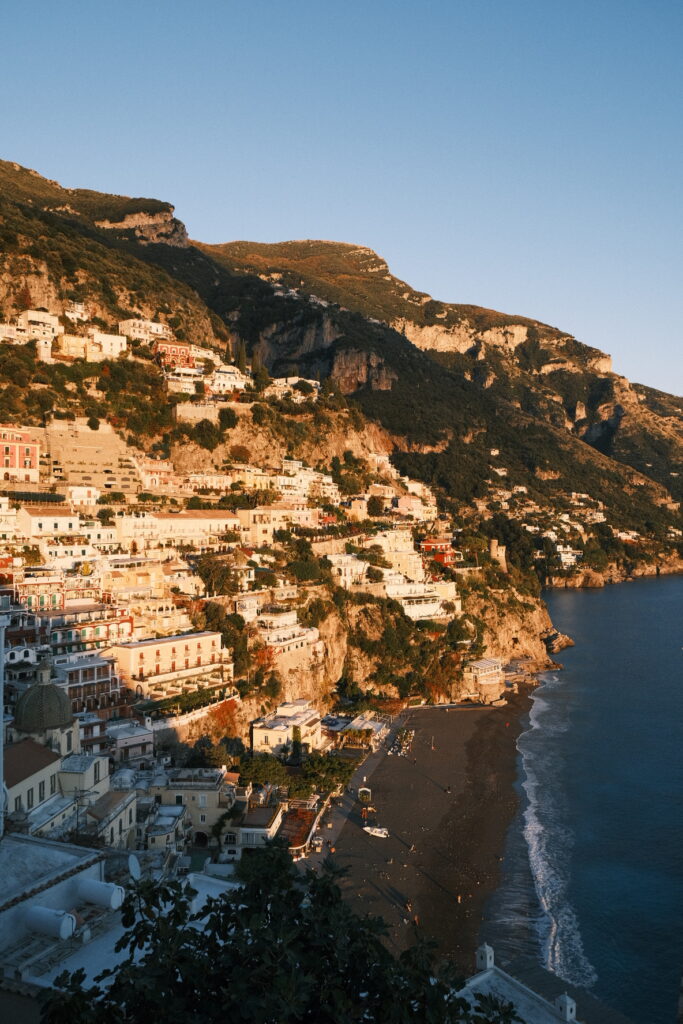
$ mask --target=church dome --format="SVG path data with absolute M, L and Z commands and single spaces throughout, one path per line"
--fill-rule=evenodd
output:
M 17 731 L 27 733 L 38 733 L 71 725 L 73 718 L 70 699 L 63 689 L 48 681 L 41 681 L 29 687 L 17 700 L 14 718 L 14 727 Z

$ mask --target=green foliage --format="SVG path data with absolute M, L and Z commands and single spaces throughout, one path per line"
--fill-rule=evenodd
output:
M 377 517 L 382 515 L 384 511 L 384 501 L 379 497 L 373 494 L 368 500 L 368 506 L 367 504 L 368 514 L 371 517 Z
M 245 785 L 249 782 L 263 785 L 268 784 L 285 787 L 289 778 L 286 768 L 280 759 L 271 754 L 260 754 L 247 755 L 240 761 L 240 784 Z
M 251 410 L 253 422 L 259 426 L 265 424 L 269 418 L 267 408 L 261 404 L 255 404 Z
M 208 593 L 213 594 L 236 594 L 239 588 L 237 577 L 232 561 L 218 556 L 206 555 L 199 559 L 196 568 L 197 573 L 202 580 Z
M 43 1024 L 109 1024 L 113 1021 L 142 1024 L 157 1020 L 190 1020 L 207 1024 L 230 1019 L 282 1024 L 351 1024 L 359 1021 L 402 1024 L 418 1020 L 427 1024 L 511 1024 L 520 1019 L 501 1004 L 488 1000 L 473 1010 L 455 994 L 460 983 L 449 965 L 435 963 L 433 948 L 423 942 L 395 957 L 381 941 L 387 930 L 378 918 L 356 916 L 342 897 L 337 884 L 341 873 L 328 862 L 320 876 L 311 871 L 299 875 L 284 848 L 276 845 L 246 854 L 240 864 L 241 886 L 193 915 L 190 896 L 179 883 L 138 882 L 126 898 L 121 912 L 125 933 L 117 946 L 124 958 L 87 985 L 84 971 L 60 975 L 58 990 L 48 998 L 43 1010 Z
M 200 446 L 212 452 L 220 443 L 222 439 L 220 430 L 209 420 L 204 419 L 197 423 L 191 431 L 191 439 Z
M 318 627 L 334 610 L 334 606 L 332 603 L 316 597 L 308 605 L 305 609 L 299 611 L 299 619 L 302 624 L 308 627 Z
M 349 783 L 360 760 L 340 756 L 334 753 L 321 754 L 312 752 L 306 759 L 303 770 L 304 776 L 313 789 L 325 794 L 338 787 L 344 787 Z
M 238 418 L 234 410 L 228 407 L 224 407 L 219 410 L 219 423 L 221 431 L 225 431 L 234 428 L 238 422 Z

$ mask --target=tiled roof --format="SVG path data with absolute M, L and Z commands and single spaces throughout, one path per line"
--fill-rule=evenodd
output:
M 61 757 L 51 749 L 29 738 L 7 745 L 4 749 L 4 766 L 5 782 L 9 790 L 46 767 L 60 761 Z

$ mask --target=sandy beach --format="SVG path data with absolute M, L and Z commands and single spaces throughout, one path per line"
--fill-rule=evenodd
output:
M 516 764 L 515 744 L 528 703 L 527 696 L 513 696 L 506 706 L 498 708 L 420 709 L 411 713 L 405 724 L 416 732 L 410 757 L 386 755 L 380 759 L 369 778 L 376 815 L 371 823 L 389 829 L 389 838 L 376 838 L 363 831 L 359 804 L 355 804 L 336 841 L 336 862 L 348 871 L 340 886 L 357 912 L 381 916 L 389 926 L 388 944 L 397 953 L 414 942 L 417 930 L 464 970 L 471 970 L 486 898 L 498 884 L 506 831 L 518 805 L 514 787 Z

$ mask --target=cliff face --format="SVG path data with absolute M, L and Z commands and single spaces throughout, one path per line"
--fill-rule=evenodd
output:
M 172 206 L 168 209 L 149 214 L 144 212 L 127 213 L 119 221 L 104 219 L 95 221 L 96 227 L 118 234 L 129 236 L 139 243 L 144 245 L 160 243 L 173 246 L 186 247 L 189 243 L 186 229 L 184 224 L 173 216 L 174 209 Z
M 478 331 L 475 325 L 465 319 L 456 325 L 448 326 L 438 324 L 422 325 L 405 318 L 398 318 L 390 325 L 402 333 L 418 348 L 442 352 L 454 352 L 465 353 L 481 345 L 497 348 L 513 350 L 527 340 L 529 327 L 521 324 L 512 324 L 483 331 Z
M 362 387 L 369 386 L 372 390 L 385 391 L 390 391 L 393 383 L 398 379 L 398 375 L 386 366 L 384 359 L 376 353 L 371 353 L 350 349 L 346 349 L 336 354 L 332 367 L 331 376 L 337 383 L 343 394 L 351 394 Z
M 442 302 L 412 288 L 392 274 L 382 257 L 366 248 L 340 243 L 309 240 L 268 245 L 240 241 L 220 246 L 202 246 L 202 250 L 237 273 L 254 273 L 301 296 L 312 296 L 387 324 L 452 372 L 459 373 L 486 392 L 532 415 L 537 421 L 567 431 L 603 453 L 642 472 L 669 489 L 677 500 L 683 499 L 683 410 L 671 396 L 655 396 L 614 374 L 610 356 L 553 327 L 533 319 L 474 306 Z M 391 369 L 356 352 L 316 362 L 317 368 L 334 374 L 347 394 L 358 388 L 388 389 L 392 382 Z M 383 359 L 383 340 L 378 337 L 373 354 Z
M 513 659 L 525 658 L 530 660 L 529 668 L 538 671 L 551 666 L 552 662 L 548 655 L 544 638 L 555 631 L 545 604 L 539 599 L 518 595 L 511 591 L 498 594 L 492 593 L 486 595 L 468 594 L 463 603 L 463 611 L 482 620 L 485 625 L 484 638 L 487 657 L 498 657 L 506 661 Z
M 653 562 L 637 564 L 627 569 L 614 563 L 599 571 L 591 568 L 581 569 L 570 577 L 551 577 L 546 585 L 561 589 L 587 589 L 600 588 L 606 585 L 632 581 L 637 579 L 663 575 L 683 574 L 683 558 L 674 553 L 663 554 Z
M 371 453 L 389 453 L 393 446 L 390 436 L 377 424 L 361 421 L 345 411 L 327 412 L 322 416 L 304 415 L 293 417 L 281 416 L 259 425 L 255 424 L 250 411 L 240 412 L 237 425 L 227 432 L 225 443 L 220 445 L 212 452 L 186 441 L 173 447 L 171 457 L 177 471 L 190 473 L 220 468 L 226 460 L 230 462 L 230 450 L 237 445 L 247 448 L 254 464 L 273 469 L 278 468 L 286 455 L 302 459 L 311 466 L 321 463 L 328 467 L 333 456 L 342 457 L 347 450 L 358 458 L 368 458 Z

